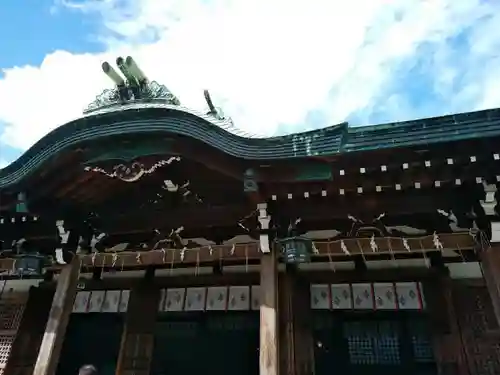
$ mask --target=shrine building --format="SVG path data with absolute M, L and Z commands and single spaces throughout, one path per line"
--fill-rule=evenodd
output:
M 306 132 L 270 138 L 242 133 L 205 90 L 206 112 L 186 108 L 166 86 L 149 79 L 131 57 L 119 58 L 115 64 L 103 63 L 102 70 L 111 79 L 110 86 L 89 105 L 80 118 L 57 127 L 0 172 L 0 375 L 76 375 L 80 366 L 93 363 L 101 375 L 185 375 L 205 373 L 253 375 L 377 375 L 500 375 L 500 221 L 496 190 L 500 180 L 500 109 L 494 109 L 404 122 L 357 127 L 344 123 Z

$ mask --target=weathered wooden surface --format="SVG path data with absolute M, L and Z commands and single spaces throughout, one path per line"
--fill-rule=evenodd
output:
M 485 282 L 472 285 L 462 281 L 454 281 L 453 286 L 453 297 L 456 308 L 456 314 L 467 360 L 466 360 L 470 375 L 496 375 L 500 374 L 500 335 L 499 326 L 495 317 L 494 311 Z
M 13 343 L 11 353 L 3 373 L 5 375 L 32 375 L 42 341 L 54 294 L 54 290 L 49 288 L 31 287 L 28 298 L 16 337 Z
M 188 264 L 195 264 L 222 261 L 243 262 L 260 258 L 262 254 L 259 250 L 259 243 L 252 243 L 232 245 L 206 246 L 183 251 L 176 249 L 165 249 L 137 252 L 125 252 L 116 254 L 102 253 L 82 256 L 82 265 L 90 267 L 136 267 L 152 265 L 161 266 L 177 265 L 181 263 Z M 325 241 L 313 241 L 317 252 L 314 256 L 330 256 L 363 255 L 392 254 L 397 255 L 403 253 L 419 253 L 438 250 L 435 245 L 433 236 L 423 236 L 404 240 L 398 237 L 385 237 L 375 238 L 376 250 L 372 249 L 371 238 L 351 238 L 343 240 Z M 438 236 L 440 242 L 443 246 L 442 250 L 460 251 L 473 249 L 475 245 L 474 237 L 467 233 L 442 234 Z
M 277 288 L 277 265 L 275 253 L 270 253 L 262 255 L 261 262 L 261 275 L 260 292 L 261 296 L 260 317 L 260 342 L 259 361 L 260 375 L 278 375 L 278 343 Z
M 226 262 L 234 264 L 243 264 L 249 261 L 260 259 L 261 255 L 258 242 L 244 244 L 204 246 L 183 251 L 178 249 L 162 249 L 146 251 L 137 251 L 116 253 L 106 252 L 89 255 L 80 255 L 81 267 L 97 267 L 121 269 L 126 268 L 143 268 L 147 266 L 172 267 L 180 265 L 187 265 L 206 264 L 216 262 Z M 437 250 L 434 242 L 434 238 L 429 236 L 406 238 L 407 249 L 403 238 L 398 237 L 383 237 L 375 238 L 376 250 L 373 250 L 370 238 L 350 238 L 342 240 L 324 241 L 314 241 L 315 248 L 318 252 L 312 256 L 319 257 L 332 257 L 358 255 L 374 256 L 385 254 L 392 254 L 396 258 L 401 254 L 413 253 L 418 254 Z M 458 233 L 447 233 L 438 235 L 444 251 L 455 251 L 457 256 L 460 256 L 462 251 L 474 249 L 476 245 L 474 238 L 467 231 Z M 11 258 L 0 259 L 0 270 L 12 270 L 15 260 Z M 56 265 L 49 268 L 57 272 L 65 266 Z
M 314 351 L 313 334 L 311 324 L 312 318 L 310 304 L 310 285 L 308 281 L 292 270 L 279 275 L 278 289 L 279 303 L 279 347 L 280 365 L 279 369 L 281 375 L 307 375 L 314 374 Z
M 116 369 L 116 375 L 149 375 L 153 352 L 154 338 L 154 332 L 160 296 L 160 290 L 146 282 L 141 280 L 141 284 L 132 289 L 126 317 L 125 325 L 123 334 L 118 362 Z
M 202 263 L 208 263 L 220 261 L 237 261 L 244 262 L 248 260 L 260 258 L 259 244 L 257 242 L 245 244 L 204 246 L 197 248 L 183 250 L 175 249 L 161 249 L 148 251 L 134 252 L 124 252 L 115 254 L 109 253 L 98 253 L 94 255 L 87 255 L 81 256 L 82 267 L 112 267 L 118 269 L 122 267 L 143 267 L 151 265 L 168 267 L 172 265 L 183 264 L 190 264 L 194 265 Z
M 54 375 L 59 361 L 59 357 L 66 330 L 76 294 L 76 286 L 79 273 L 79 260 L 75 257 L 71 264 L 66 265 L 59 276 L 56 289 L 42 341 L 33 373 L 33 375 Z
M 328 255 L 333 256 L 344 255 L 361 255 L 388 254 L 392 253 L 396 255 L 400 253 L 419 253 L 438 250 L 434 243 L 434 236 L 430 235 L 428 236 L 406 238 L 407 248 L 403 238 L 397 237 L 375 237 L 373 242 L 377 245 L 375 251 L 372 247 L 372 238 L 351 238 L 343 240 L 327 241 L 315 241 L 314 243 L 319 255 Z M 451 233 L 439 234 L 438 238 L 444 250 L 460 251 L 473 249 L 475 245 L 474 237 L 467 232 L 462 232 L 458 233 Z M 344 244 L 345 248 L 341 245 Z
M 500 244 L 491 244 L 491 246 L 481 250 L 480 257 L 485 281 L 492 304 L 497 324 L 500 325 Z
M 23 318 L 29 293 L 4 292 L 0 301 L 0 373 L 5 373 L 9 358 L 13 353 L 14 342 L 21 325 L 21 321 Z
M 469 375 L 464 344 L 456 312 L 456 308 L 453 298 L 452 280 L 446 275 L 441 275 L 432 280 L 428 280 L 423 284 L 428 308 L 430 315 L 431 327 L 433 334 L 433 344 L 435 357 L 439 375 Z

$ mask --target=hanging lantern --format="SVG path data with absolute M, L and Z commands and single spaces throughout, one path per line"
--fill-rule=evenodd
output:
M 284 262 L 292 264 L 309 262 L 311 255 L 313 252 L 313 245 L 311 240 L 306 238 L 296 236 L 298 237 L 290 237 L 282 239 L 279 242 L 283 256 Z
M 38 254 L 24 254 L 16 256 L 14 271 L 16 274 L 21 276 L 42 275 L 43 271 L 44 261 L 44 257 Z
M 19 213 L 26 213 L 30 212 L 28 210 L 27 203 L 26 194 L 21 192 L 21 193 L 18 194 L 16 206 L 16 212 Z

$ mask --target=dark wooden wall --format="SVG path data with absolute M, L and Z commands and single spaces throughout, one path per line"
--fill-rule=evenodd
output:
M 148 375 L 150 371 L 150 367 L 153 353 L 154 337 L 154 330 L 156 323 L 156 319 L 160 297 L 160 290 L 146 283 L 142 283 L 132 288 L 127 313 L 126 312 L 125 324 L 117 367 L 116 374 L 133 375 Z
M 311 323 L 312 319 L 310 305 L 310 283 L 293 270 L 280 274 L 278 280 L 278 311 L 279 317 L 278 321 L 279 327 L 279 373 L 282 375 L 294 374 L 295 375 L 308 375 L 314 373 L 314 346 L 312 334 L 312 327 Z
M 466 357 L 467 366 L 471 375 L 496 375 L 500 374 L 500 331 L 495 316 L 490 296 L 486 287 L 481 281 L 476 284 L 456 281 L 452 287 L 453 302 L 455 306 L 456 316 Z
M 4 375 L 28 375 L 32 374 L 37 358 L 47 322 L 54 294 L 54 290 L 45 288 L 33 287 L 30 290 L 28 300 L 24 310 L 17 334 L 12 346 L 11 353 L 8 360 L 6 368 L 4 370 Z
M 453 280 L 445 275 L 423 280 L 427 304 L 434 334 L 435 353 L 440 375 L 500 375 L 500 328 L 497 321 L 488 289 L 484 280 Z M 311 317 L 309 289 L 310 279 L 294 271 L 279 274 L 278 286 L 279 308 L 279 344 L 280 374 L 300 375 L 312 373 L 314 367 L 313 344 L 310 325 Z M 124 373 L 148 374 L 152 351 L 154 324 L 158 306 L 159 292 L 158 288 L 148 283 L 139 283 L 132 290 L 117 372 Z M 53 293 L 52 289 L 33 288 L 21 322 L 19 330 L 4 374 L 22 374 L 30 372 L 34 364 L 50 308 Z

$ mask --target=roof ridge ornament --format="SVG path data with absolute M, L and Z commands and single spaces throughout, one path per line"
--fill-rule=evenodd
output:
M 117 85 L 112 89 L 106 89 L 91 103 L 87 107 L 82 113 L 87 114 L 108 107 L 129 104 L 135 102 L 143 102 L 160 101 L 167 104 L 174 105 L 181 105 L 180 101 L 166 86 L 154 81 L 150 81 L 139 67 L 131 56 L 124 58 L 119 56 L 116 60 L 116 64 L 122 75 L 121 75 L 107 62 L 102 62 L 102 71 Z
M 251 138 L 258 137 L 257 135 L 246 132 L 235 126 L 233 120 L 230 116 L 226 116 L 221 108 L 214 105 L 209 92 L 206 88 L 204 91 L 204 97 L 209 109 L 206 115 L 212 117 L 216 120 L 221 122 L 217 125 L 221 128 L 233 134 L 244 137 Z
M 209 91 L 205 89 L 204 92 L 204 96 L 209 109 L 209 111 L 205 114 L 213 116 L 216 119 L 222 121 L 226 120 L 232 122 L 232 119 L 229 117 L 225 117 L 224 113 L 220 107 L 215 107 L 211 98 Z

